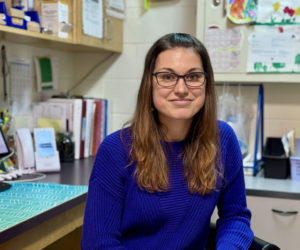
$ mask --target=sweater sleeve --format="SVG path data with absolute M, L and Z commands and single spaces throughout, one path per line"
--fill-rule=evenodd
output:
M 217 222 L 217 249 L 223 250 L 230 249 L 248 249 L 253 239 L 253 233 L 250 227 L 250 223 L 251 213 L 247 207 L 245 186 L 241 153 L 237 139 L 231 127 L 227 126 L 221 137 L 222 157 L 224 158 L 223 162 L 224 174 L 224 182 L 218 203 L 218 210 L 219 218 Z
M 125 161 L 125 154 L 120 141 L 116 141 L 109 138 L 103 141 L 97 153 L 90 179 L 85 211 L 83 226 L 83 232 L 81 242 L 81 249 L 124 249 L 121 244 L 121 238 L 120 227 L 123 204 L 124 190 L 123 186 L 124 180 L 126 162 Z

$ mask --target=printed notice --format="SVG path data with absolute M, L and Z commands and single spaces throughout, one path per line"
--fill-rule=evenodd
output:
M 99 38 L 103 38 L 103 23 L 102 4 L 102 0 L 83 0 L 82 3 L 82 11 L 83 21 L 82 19 L 83 30 L 84 34 Z
M 300 63 L 296 52 L 297 44 L 297 36 L 292 33 L 276 33 L 256 32 L 250 34 L 248 40 L 248 61 L 247 70 L 248 72 L 265 73 L 281 73 L 300 72 Z

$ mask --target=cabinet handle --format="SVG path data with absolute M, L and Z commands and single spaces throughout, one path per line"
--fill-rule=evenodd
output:
M 221 1 L 222 0 L 213 0 L 213 5 L 216 6 L 220 5 Z M 225 1 L 226 0 L 224 0 L 224 1 Z
M 109 30 L 110 32 L 109 31 L 110 36 L 109 36 L 108 40 L 112 40 L 113 32 L 113 24 L 111 20 L 107 20 L 110 22 L 108 22 L 109 24 L 109 28 L 110 26 Z
M 226 7 L 227 9 L 227 0 L 223 0 L 223 8 L 222 6 L 223 10 L 223 15 L 226 16 L 227 11 Z M 221 0 L 213 0 L 213 6 L 216 7 L 220 5 L 221 4 Z
M 293 215 L 298 214 L 298 211 L 285 211 L 276 209 L 272 209 L 272 213 L 273 212 L 280 215 L 285 216 L 289 216 Z
M 108 35 L 108 19 L 105 18 L 103 19 L 104 23 L 104 39 L 107 39 Z
M 107 40 L 112 40 L 113 26 L 112 21 L 106 18 L 104 18 L 104 38 Z

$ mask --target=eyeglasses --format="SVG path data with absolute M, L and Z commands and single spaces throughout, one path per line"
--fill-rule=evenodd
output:
M 207 74 L 206 72 L 191 72 L 184 75 L 179 75 L 175 73 L 167 72 L 157 72 L 152 74 L 156 79 L 158 85 L 162 87 L 174 87 L 178 82 L 180 78 L 182 78 L 187 86 L 191 88 L 197 88 L 203 86 L 206 80 Z

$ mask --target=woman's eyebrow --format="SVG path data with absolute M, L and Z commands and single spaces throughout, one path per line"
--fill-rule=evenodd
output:
M 202 67 L 194 67 L 196 68 L 191 68 L 187 73 L 195 71 L 199 72 L 200 69 L 201 73 L 203 71 Z
M 171 68 L 167 68 L 163 67 L 164 68 L 161 68 L 157 71 L 165 70 L 170 71 L 174 73 L 176 72 Z
M 203 69 L 200 67 L 195 67 L 190 69 L 185 73 L 189 73 L 197 70 L 198 72 L 200 70 L 202 73 Z M 161 67 L 158 71 L 164 70 L 169 71 L 175 73 L 176 73 L 172 68 L 164 67 L 162 69 Z

